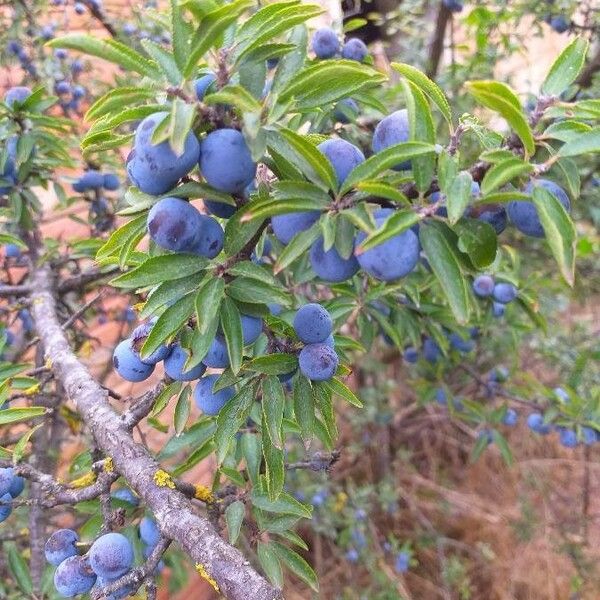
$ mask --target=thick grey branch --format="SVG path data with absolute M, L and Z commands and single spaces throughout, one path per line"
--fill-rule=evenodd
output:
M 32 272 L 31 283 L 35 291 L 32 295 L 32 315 L 46 355 L 57 378 L 62 384 L 68 397 L 72 401 L 94 438 L 95 444 L 106 456 L 112 458 L 116 471 L 120 473 L 152 512 L 163 535 L 177 542 L 198 566 L 199 571 L 204 571 L 214 580 L 225 597 L 235 600 L 282 600 L 282 594 L 257 573 L 240 552 L 221 538 L 207 518 L 196 513 L 192 504 L 182 493 L 169 487 L 161 477 L 157 477 L 161 470 L 159 465 L 144 447 L 134 441 L 130 432 L 108 402 L 107 392 L 99 385 L 73 353 L 57 317 L 51 271 L 48 266 L 42 266 Z

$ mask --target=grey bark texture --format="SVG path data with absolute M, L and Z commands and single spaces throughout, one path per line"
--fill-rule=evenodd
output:
M 115 470 L 123 476 L 153 514 L 163 536 L 178 543 L 192 559 L 217 585 L 221 594 L 232 600 L 282 600 L 284 595 L 258 574 L 245 557 L 221 537 L 209 521 L 196 511 L 191 501 L 178 491 L 157 483 L 155 476 L 162 468 L 143 446 L 135 442 L 130 431 L 108 402 L 107 391 L 101 387 L 75 355 L 57 317 L 52 273 L 49 266 L 44 265 L 33 270 L 30 281 L 33 292 L 31 296 L 31 311 L 44 352 L 56 377 L 63 387 L 67 396 L 74 404 L 94 439 L 97 448 L 113 461 Z

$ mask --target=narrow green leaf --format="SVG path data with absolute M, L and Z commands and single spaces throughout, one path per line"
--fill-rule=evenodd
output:
M 234 375 L 237 374 L 241 367 L 243 352 L 243 338 L 242 331 L 241 316 L 236 304 L 231 298 L 225 296 L 222 301 L 220 311 L 220 319 L 221 327 L 224 333 L 230 362 L 230 367 Z
M 181 435 L 185 428 L 186 427 L 190 412 L 190 396 L 191 388 L 187 385 L 181 393 L 178 398 L 174 413 L 174 428 L 177 436 Z
M 274 550 L 282 562 L 296 575 L 308 585 L 317 593 L 319 588 L 317 576 L 312 568 L 299 554 L 278 542 L 272 542 L 271 544 Z
M 177 86 L 181 84 L 183 78 L 172 53 L 171 53 L 155 42 L 149 39 L 142 39 L 140 42 L 146 52 L 158 65 L 168 82 L 172 85 Z
M 533 166 L 530 163 L 524 162 L 521 158 L 513 157 L 493 165 L 485 175 L 481 185 L 481 191 L 483 195 L 488 194 L 508 183 L 517 177 L 533 170 Z
M 245 513 L 245 506 L 243 502 L 238 500 L 227 506 L 225 510 L 225 519 L 227 527 L 229 540 L 230 544 L 235 544 L 239 536 Z
M 457 321 L 461 324 L 467 323 L 470 315 L 469 288 L 461 271 L 459 259 L 457 255 L 456 240 L 453 233 L 442 224 L 423 222 L 420 227 L 420 241 L 430 265 L 447 299 L 451 309 Z
M 570 157 L 585 154 L 600 153 L 600 127 L 596 127 L 576 137 L 565 144 L 559 149 L 558 154 L 559 157 Z
M 180 72 L 184 70 L 190 51 L 190 38 L 188 34 L 189 28 L 183 18 L 180 4 L 177 0 L 170 0 L 171 26 L 171 32 L 174 60 Z
M 0 425 L 4 425 L 29 420 L 36 417 L 44 415 L 46 412 L 46 407 L 19 407 L 15 408 L 11 408 L 0 410 Z
M 543 94 L 550 96 L 558 96 L 570 86 L 576 79 L 584 65 L 589 43 L 585 38 L 577 37 L 564 49 L 555 61 L 549 71 L 542 85 L 541 90 Z
M 399 210 L 386 219 L 382 227 L 376 230 L 368 236 L 356 249 L 355 253 L 359 255 L 366 251 L 379 245 L 391 238 L 400 234 L 419 222 L 420 218 L 414 210 L 408 209 L 404 210 Z
M 565 280 L 571 287 L 574 285 L 575 269 L 576 243 L 577 238 L 575 227 L 568 213 L 558 199 L 552 194 L 540 186 L 535 186 L 533 191 L 532 198 L 545 233 L 545 238 Z
M 320 385 L 328 390 L 335 395 L 341 397 L 352 405 L 358 408 L 362 408 L 363 405 L 359 398 L 338 378 L 335 377 L 330 380 L 321 383 Z
M 459 237 L 458 246 L 459 250 L 467 254 L 474 266 L 478 269 L 483 269 L 490 266 L 495 261 L 497 250 L 497 237 L 494 228 L 489 224 L 483 221 L 477 219 L 463 218 L 454 225 L 453 229 Z
M 149 258 L 139 266 L 111 281 L 112 286 L 132 289 L 155 285 L 185 276 L 190 276 L 204 269 L 207 265 L 208 261 L 204 258 L 197 255 L 187 254 L 168 254 Z
M 319 220 L 307 230 L 303 231 L 296 234 L 288 245 L 284 249 L 279 256 L 274 266 L 273 270 L 276 275 L 285 269 L 299 257 L 305 254 L 315 241 L 320 237 L 321 232 Z
M 17 584 L 24 594 L 29 598 L 33 594 L 33 590 L 29 567 L 24 559 L 17 549 L 13 543 L 8 544 L 7 553 L 7 560 L 9 569 Z
M 12 454 L 13 463 L 16 464 L 23 458 L 26 447 L 32 436 L 35 432 L 43 426 L 43 423 L 41 423 L 36 426 L 26 431 L 21 437 L 18 441 L 13 448 L 13 456 Z
M 294 515 L 299 517 L 311 519 L 312 513 L 312 508 L 303 504 L 297 500 L 287 492 L 282 492 L 275 501 L 269 500 L 268 496 L 262 493 L 255 487 L 251 493 L 251 500 L 253 505 L 262 510 L 269 512 Z
M 276 303 L 288 306 L 291 301 L 289 295 L 277 287 L 270 285 L 258 280 L 245 277 L 236 277 L 227 287 L 227 293 L 230 297 L 242 302 L 253 304 L 261 304 Z
M 391 146 L 380 152 L 372 156 L 352 170 L 345 180 L 341 187 L 340 194 L 344 194 L 354 187 L 357 183 L 374 177 L 384 171 L 415 157 L 435 153 L 435 146 L 421 142 L 407 142 Z
M 279 560 L 272 548 L 272 543 L 257 542 L 257 554 L 261 567 L 272 584 L 279 589 L 283 589 L 283 575 Z
M 444 94 L 437 84 L 436 84 L 423 73 L 410 65 L 402 63 L 392 63 L 392 68 L 398 72 L 418 87 L 438 108 L 452 130 L 452 118 L 450 106 Z
M 154 64 L 132 49 L 116 40 L 110 39 L 103 40 L 87 35 L 74 33 L 50 40 L 46 45 L 55 48 L 60 48 L 76 50 L 95 57 L 117 64 L 128 70 L 137 72 L 141 75 L 154 78 L 158 75 Z
M 294 354 L 275 353 L 256 357 L 244 365 L 244 369 L 247 370 L 270 375 L 283 375 L 288 374 L 296 370 L 298 366 L 298 362 L 297 358 Z
M 221 410 L 217 418 L 217 426 L 214 436 L 214 441 L 216 449 L 216 455 L 219 466 L 223 462 L 229 450 L 232 440 L 239 429 L 246 421 L 255 398 L 256 388 L 256 384 L 248 384 L 241 388 L 238 393 L 229 400 Z
M 149 356 L 156 350 L 186 323 L 194 310 L 194 293 L 184 296 L 166 310 L 158 319 L 144 343 L 141 349 L 141 354 L 142 358 Z
M 209 277 L 199 290 L 195 300 L 195 306 L 198 331 L 204 336 L 219 313 L 221 302 L 224 296 L 225 284 L 224 279 L 219 277 Z
M 312 387 L 308 379 L 304 375 L 300 375 L 295 379 L 293 392 L 294 410 L 296 420 L 301 429 L 303 440 L 308 441 L 313 437 L 314 428 L 315 410 Z
M 267 492 L 270 500 L 275 501 L 279 496 L 283 488 L 285 477 L 284 456 L 283 449 L 279 448 L 274 445 L 268 432 L 268 426 L 264 412 L 261 421 L 263 455 L 264 455 L 266 469 L 265 474 Z
M 471 199 L 472 195 L 472 177 L 468 171 L 461 171 L 454 180 L 451 185 L 446 198 L 446 203 L 448 214 L 448 218 L 451 224 L 455 223 L 461 218 Z
M 283 444 L 283 438 L 282 425 L 285 406 L 285 393 L 282 384 L 276 376 L 268 376 L 262 382 L 262 412 L 265 423 L 263 431 L 268 435 L 273 445 L 278 448 L 281 448 Z

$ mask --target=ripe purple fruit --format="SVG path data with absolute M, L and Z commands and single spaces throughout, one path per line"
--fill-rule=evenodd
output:
M 546 435 L 550 433 L 551 429 L 550 425 L 544 422 L 544 418 L 542 414 L 537 412 L 534 412 L 529 415 L 527 419 L 527 424 L 530 429 L 536 433 L 543 435 Z
M 513 284 L 505 282 L 500 282 L 495 284 L 493 292 L 493 297 L 495 301 L 503 304 L 507 304 L 515 300 L 518 294 L 517 288 Z
M 166 374 L 172 379 L 179 381 L 191 381 L 197 379 L 202 376 L 206 369 L 206 365 L 202 362 L 187 371 L 183 371 L 185 365 L 189 357 L 188 352 L 178 344 L 174 344 L 171 351 L 170 355 L 165 359 L 164 364 Z
M 307 211 L 305 212 L 296 212 L 273 216 L 271 220 L 274 235 L 283 245 L 287 245 L 293 238 L 297 234 L 310 228 L 320 217 L 321 213 L 318 211 Z
M 154 195 L 163 194 L 173 188 L 179 180 L 193 169 L 198 160 L 200 145 L 194 133 L 190 132 L 186 136 L 183 153 L 179 156 L 174 152 L 167 139 L 156 145 L 152 143 L 152 137 L 155 130 L 158 126 L 167 116 L 167 112 L 157 112 L 143 119 L 137 128 L 133 148 L 127 160 L 127 171 L 132 182 L 143 192 Z
M 212 342 L 206 355 L 203 360 L 203 361 L 207 366 L 212 368 L 223 369 L 228 367 L 230 363 L 229 357 L 225 340 L 221 336 L 217 335 Z
M 223 407 L 235 394 L 235 390 L 231 387 L 227 387 L 217 391 L 213 391 L 214 384 L 218 380 L 219 376 L 214 374 L 202 377 L 197 384 L 194 393 L 194 399 L 197 406 L 204 414 L 211 416 L 217 415 Z
M 60 529 L 51 534 L 46 543 L 44 548 L 46 561 L 52 565 L 57 566 L 69 557 L 78 555 L 76 544 L 79 538 L 76 532 L 70 529 Z
M 358 38 L 351 38 L 343 45 L 341 54 L 344 59 L 352 60 L 360 62 L 363 62 L 368 55 L 368 49 L 364 42 Z
M 408 112 L 405 108 L 392 113 L 379 122 L 374 131 L 372 142 L 372 150 L 377 153 L 393 145 L 409 141 L 410 133 L 408 118 Z M 409 160 L 395 166 L 394 170 L 407 170 L 412 167 Z
M 333 116 L 336 121 L 345 124 L 355 120 L 358 115 L 360 109 L 356 101 L 351 98 L 346 98 L 339 101 L 334 107 Z
M 316 274 L 323 280 L 333 282 L 340 282 L 349 279 L 358 272 L 360 266 L 355 256 L 351 255 L 347 260 L 341 257 L 334 246 L 327 251 L 324 250 L 323 238 L 319 238 L 312 246 L 310 252 L 310 259 L 311 265 Z
M 70 598 L 81 594 L 85 594 L 91 590 L 95 583 L 97 578 L 90 565 L 90 562 L 86 556 L 71 556 L 59 564 L 54 575 L 54 584 L 57 591 L 64 597 Z
M 224 233 L 222 228 L 218 221 L 212 217 L 200 214 L 199 216 L 200 222 L 200 230 L 199 230 L 196 243 L 191 250 L 191 252 L 210 259 L 215 258 L 222 250 L 224 242 Z
M 191 252 L 200 242 L 202 231 L 202 216 L 196 208 L 184 200 L 172 197 L 162 199 L 152 207 L 148 214 L 147 227 L 150 237 L 159 247 L 176 252 Z
M 349 142 L 340 138 L 335 138 L 324 141 L 316 147 L 327 157 L 333 167 L 339 186 L 343 183 L 351 171 L 357 166 L 365 161 L 364 155 L 360 149 Z
M 309 379 L 313 381 L 325 381 L 331 379 L 334 375 L 337 369 L 339 362 L 338 354 L 328 345 L 324 343 L 312 343 L 304 346 L 299 355 L 299 366 L 302 373 Z
M 134 559 L 134 555 L 132 546 L 128 539 L 123 535 L 119 533 L 111 532 L 100 537 L 93 543 L 89 551 L 89 559 L 91 567 L 96 574 L 101 577 L 111 579 L 115 579 L 125 574 L 132 566 Z
M 320 305 L 316 303 L 309 303 L 301 307 L 296 313 L 293 324 L 296 333 L 302 342 L 306 344 L 311 344 L 324 342 L 332 332 L 333 328 L 333 323 L 330 315 L 328 311 Z
M 474 279 L 472 288 L 475 294 L 480 297 L 486 297 L 491 296 L 494 290 L 495 282 L 493 277 L 489 275 L 480 275 Z
M 146 364 L 141 361 L 138 354 L 134 351 L 131 344 L 131 340 L 125 339 L 118 344 L 113 353 L 113 364 L 118 374 L 124 379 L 131 382 L 140 382 L 145 380 L 151 375 L 154 370 L 154 365 Z
M 337 35 L 330 27 L 324 27 L 314 32 L 311 42 L 312 49 L 317 57 L 321 59 L 328 59 L 333 57 L 338 53 L 340 45 Z
M 210 72 L 202 76 L 194 81 L 194 87 L 197 99 L 201 102 L 203 100 L 209 87 L 216 81 L 216 77 L 214 73 Z
M 503 424 L 509 426 L 514 426 L 516 425 L 518 420 L 518 416 L 517 412 L 513 409 L 512 408 L 508 408 L 502 420 Z
M 13 497 L 8 493 L 4 493 L 6 494 L 0 495 L 0 523 L 6 520 L 10 515 L 12 511 L 12 503 Z
M 202 175 L 211 186 L 220 191 L 241 194 L 244 190 L 254 179 L 256 172 L 256 164 L 252 159 L 249 149 L 241 132 L 235 129 L 223 128 L 214 131 L 208 134 L 201 144 L 199 165 Z
M 111 191 L 115 191 L 120 187 L 120 183 L 119 179 L 115 174 L 111 173 L 105 173 L 103 176 L 103 186 L 105 190 Z
M 419 239 L 413 231 L 409 229 L 368 250 L 357 256 L 360 266 L 374 278 L 383 281 L 393 281 L 407 275 L 414 270 L 419 259 L 420 249 Z M 357 234 L 356 243 L 357 247 L 368 235 L 362 231 Z M 383 216 L 375 219 L 378 229 L 383 227 L 387 217 Z
M 147 546 L 155 547 L 158 543 L 160 539 L 160 532 L 154 519 L 147 517 L 143 517 L 140 522 L 139 527 L 139 532 L 140 538 Z
M 16 86 L 9 89 L 6 94 L 4 100 L 5 104 L 12 108 L 15 102 L 22 103 L 31 95 L 31 91 L 29 88 L 22 86 Z
M 426 360 L 431 363 L 437 362 L 441 356 L 441 350 L 438 344 L 431 338 L 425 338 L 423 345 L 423 355 Z
M 508 203 L 507 210 L 510 220 L 517 229 L 526 235 L 541 238 L 545 237 L 545 233 L 537 212 L 537 210 L 533 202 L 525 201 L 513 201 Z M 532 181 L 525 187 L 525 192 L 529 194 L 533 192 L 534 187 L 541 186 L 556 197 L 568 213 L 570 210 L 570 201 L 567 194 L 562 188 L 552 181 L 543 179 Z

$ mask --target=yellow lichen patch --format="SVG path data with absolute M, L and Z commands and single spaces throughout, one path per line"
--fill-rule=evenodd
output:
M 175 484 L 170 474 L 163 470 L 158 470 L 154 475 L 154 481 L 158 487 L 167 487 L 171 489 L 175 489 Z
M 195 486 L 195 493 L 194 497 L 197 499 L 207 503 L 213 503 L 216 499 L 208 487 L 203 485 L 199 484 Z
M 73 481 L 68 485 L 72 488 L 81 488 L 86 487 L 95 483 L 97 477 L 94 472 L 89 472 Z
M 195 567 L 200 576 L 208 582 L 215 590 L 218 594 L 220 591 L 219 587 L 217 583 L 209 574 L 204 566 L 200 563 L 196 563 Z
M 108 473 L 110 473 L 114 471 L 114 465 L 111 457 L 109 457 L 105 459 L 104 464 L 104 471 Z
M 348 498 L 348 496 L 343 492 L 339 492 L 336 496 L 335 500 L 334 509 L 333 507 L 334 512 L 341 512 L 346 505 Z
M 38 393 L 40 389 L 40 383 L 38 382 L 24 390 L 23 394 L 27 396 L 33 395 Z

